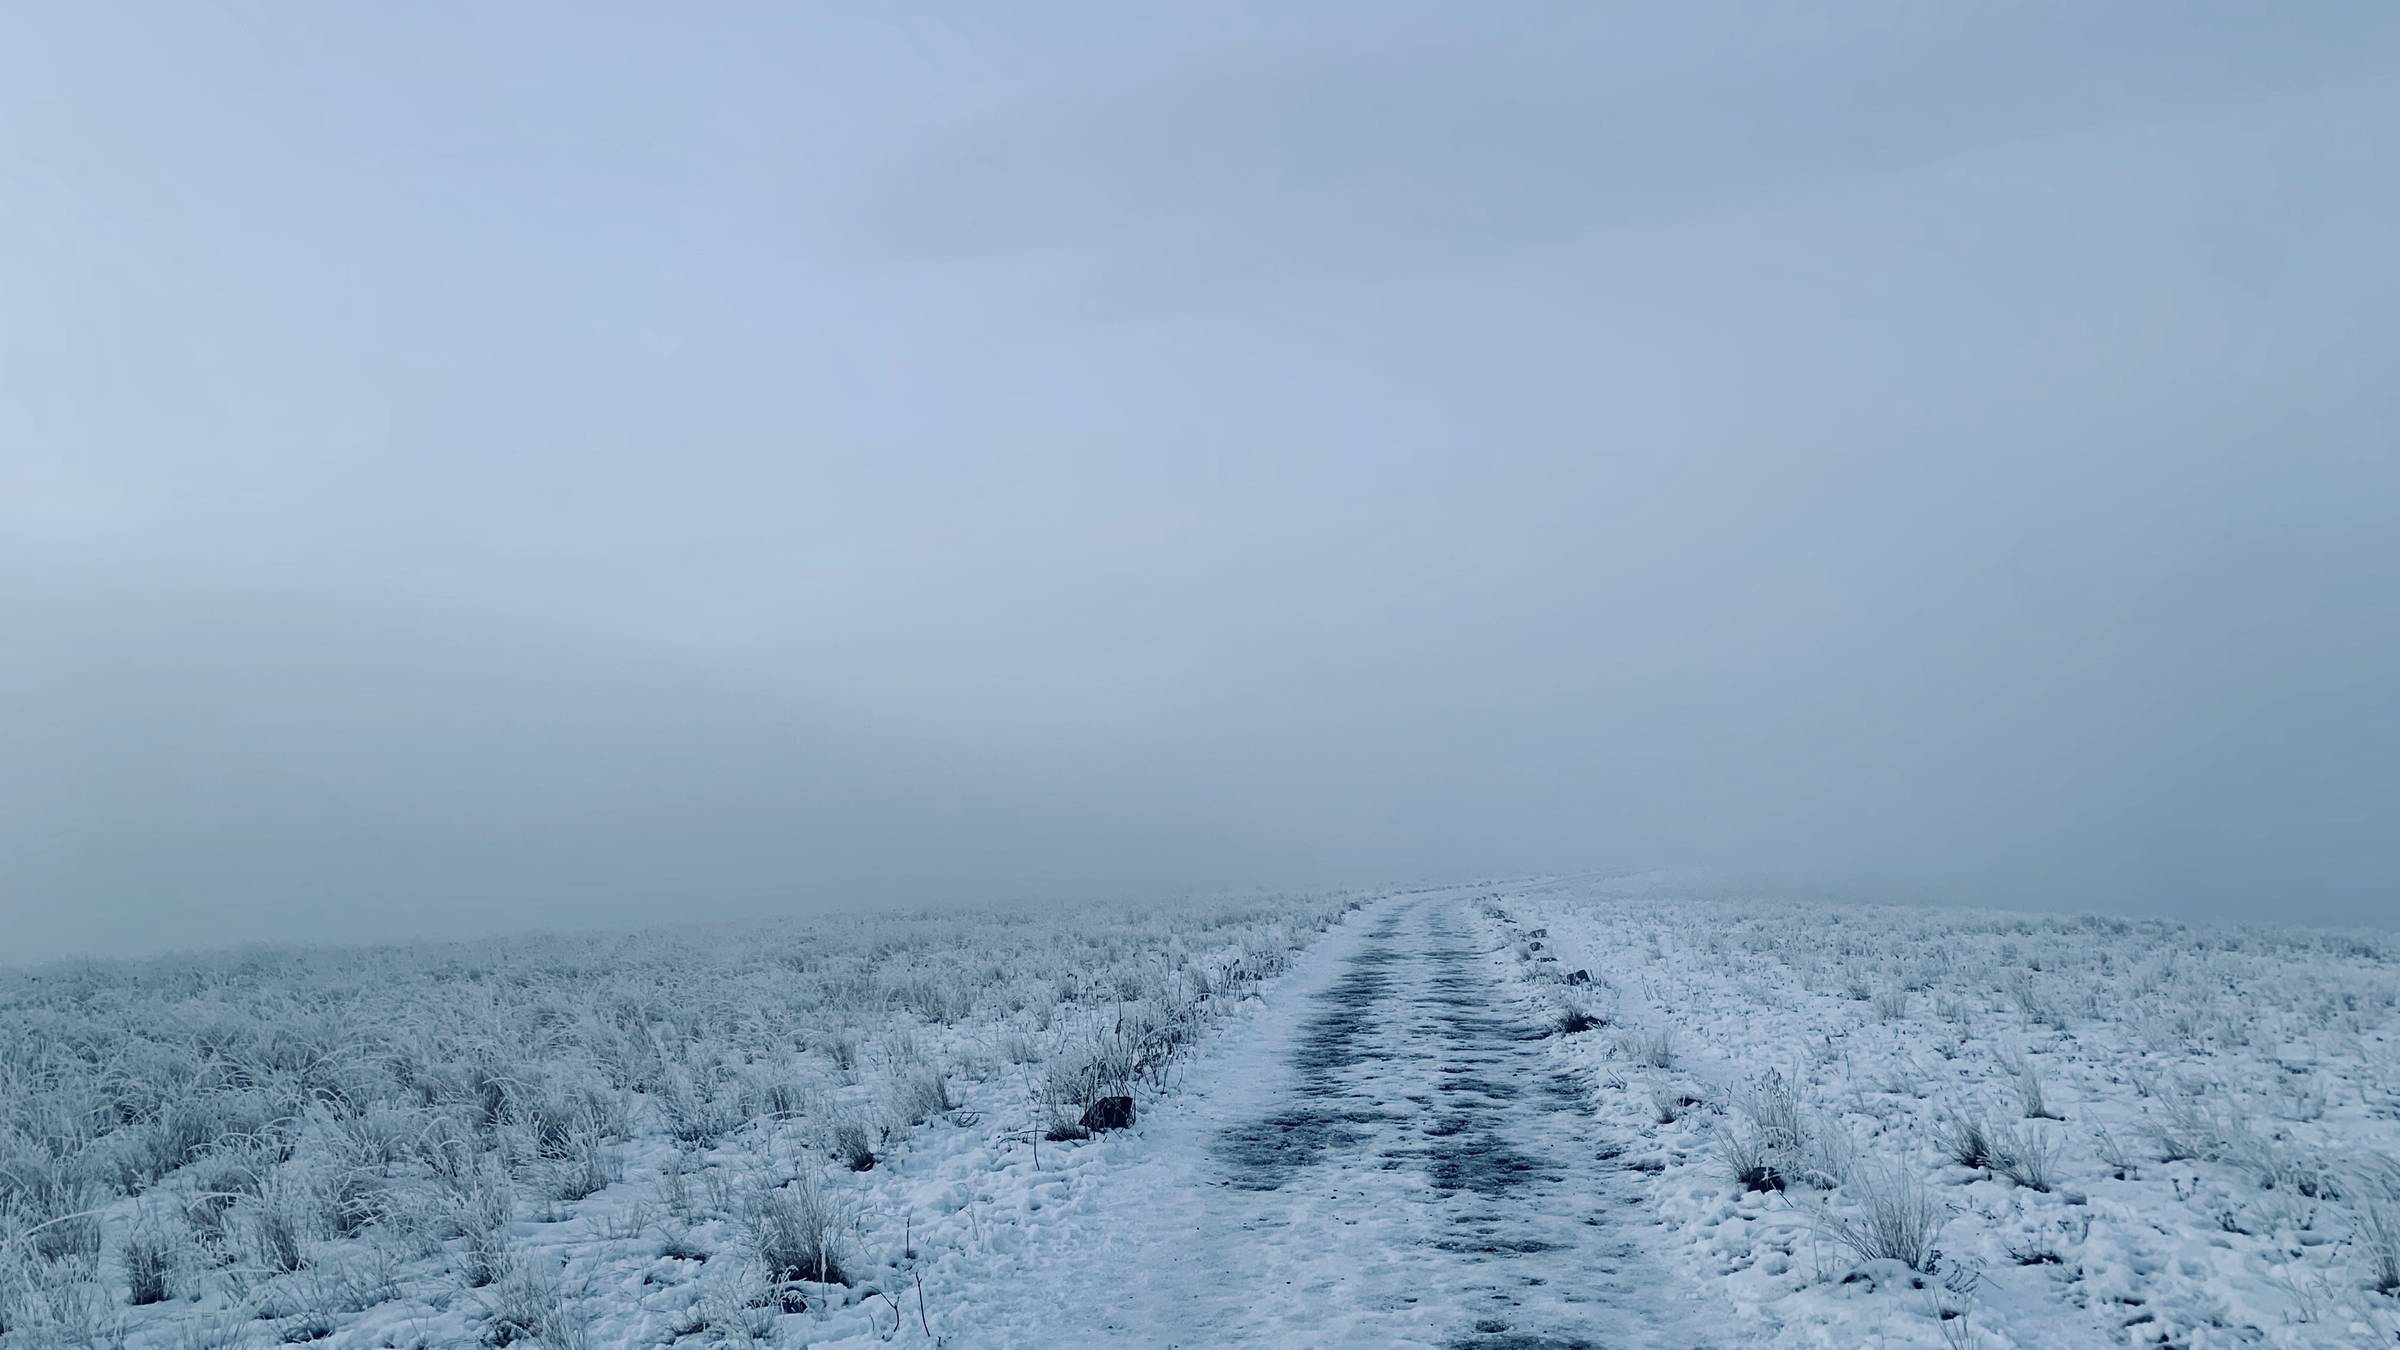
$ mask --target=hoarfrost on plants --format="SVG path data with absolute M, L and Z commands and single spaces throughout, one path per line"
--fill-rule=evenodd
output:
M 1566 966 L 1587 965 L 1619 991 L 1616 1039 L 1555 1038 L 1552 1049 L 1623 1090 L 1600 1094 L 1602 1120 L 1635 1139 L 1634 1164 L 1657 1170 L 1653 1216 L 1761 1339 L 1942 1344 L 2392 1344 L 2400 1329 L 2400 1013 L 2400 943 L 2386 933 L 1730 898 L 1688 875 L 1587 878 L 1525 887 L 1499 896 L 1496 942 L 1539 927 Z M 1661 1098 L 1693 1084 L 1725 1111 L 1661 1110 Z
M 946 1246 L 972 1243 L 1016 1183 L 1004 1177 L 1064 1112 L 1070 1120 L 1101 1095 L 1156 1090 L 1183 1047 L 1358 900 L 1331 895 L 1172 906 L 1138 915 L 1103 907 L 811 918 L 784 923 L 481 943 L 220 953 L 132 962 L 65 964 L 0 976 L 0 1346 L 340 1343 L 610 1345 L 772 1337 L 781 1317 L 869 1325 L 869 1302 L 907 1286 Z

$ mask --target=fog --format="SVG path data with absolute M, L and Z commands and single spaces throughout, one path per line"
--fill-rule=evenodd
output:
M 838 7 L 18 7 L 0 30 L 0 959 L 269 939 L 344 940 L 1038 896 L 1155 900 L 1195 889 L 1384 882 L 1586 867 L 1714 867 L 1942 901 L 2336 922 L 2390 920 L 2400 865 L 2400 249 L 2400 10 L 2388 5 L 2117 5 L 1384 7 L 965 7 L 913 17 Z

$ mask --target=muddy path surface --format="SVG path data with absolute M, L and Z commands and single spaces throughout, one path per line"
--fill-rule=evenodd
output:
M 1315 1009 L 1290 1048 L 1292 1104 L 1225 1129 L 1216 1144 L 1231 1187 L 1280 1192 L 1325 1169 L 1337 1188 L 1343 1173 L 1369 1169 L 1403 1179 L 1426 1269 L 1443 1287 L 1420 1290 L 1419 1298 L 1455 1312 L 1439 1343 L 1492 1350 L 1585 1350 L 1601 1346 L 1705 1343 L 1701 1336 L 1676 1336 L 1656 1293 L 1661 1276 L 1626 1230 L 1641 1225 L 1641 1178 L 1616 1165 L 1614 1148 L 1597 1134 L 1581 1083 L 1553 1066 L 1541 1050 L 1548 1025 L 1503 986 L 1456 905 L 1398 906 L 1371 925 L 1339 977 L 1311 997 Z
M 1002 1242 L 992 1271 L 1003 1288 L 975 1293 L 974 1345 L 1407 1346 L 1459 1350 L 1582 1350 L 1713 1345 L 1708 1316 L 1648 1252 L 1644 1178 L 1620 1165 L 1587 1106 L 1587 1086 L 1558 1068 L 1543 1044 L 1550 1004 L 1483 944 L 1498 942 L 1462 895 L 1393 900 L 1357 916 L 1276 990 L 1251 1026 L 1233 1029 L 1195 1063 L 1187 1089 L 1163 1102 L 1110 1166 L 1090 1169 Z

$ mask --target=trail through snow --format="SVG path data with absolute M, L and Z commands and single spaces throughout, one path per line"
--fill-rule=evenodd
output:
M 984 1346 L 1122 1345 L 1143 1347 L 1288 1346 L 1437 1347 L 1441 1350 L 1559 1350 L 1709 1346 L 1714 1322 L 1649 1254 L 1643 1178 L 1618 1164 L 1584 1099 L 1584 1087 L 1544 1053 L 1538 1019 L 1545 1012 L 1480 944 L 1478 922 L 1455 894 L 1390 900 L 1351 919 L 1280 983 L 1249 1028 L 1231 1029 L 1195 1059 L 1186 1082 L 1133 1136 L 1097 1146 L 1124 1150 L 1111 1166 L 1061 1171 L 1040 1214 L 993 1239 L 936 1315 L 951 1343 Z

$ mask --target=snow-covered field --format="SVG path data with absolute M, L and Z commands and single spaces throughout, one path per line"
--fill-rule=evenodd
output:
M 2400 1330 L 2400 950 L 2393 935 L 1727 898 L 1668 877 L 1594 878 L 1195 904 L 1139 913 L 1107 907 L 875 917 L 476 944 L 217 955 L 0 975 L 0 1346 L 880 1345 L 1343 1345 L 1364 1347 L 2394 1345 Z M 1086 1103 L 1130 1091 L 1143 1113 L 1133 1130 L 1073 1139 Z
M 2393 1345 L 2400 1333 L 2400 946 L 2391 934 L 1831 904 L 1706 899 L 1656 878 L 1527 887 L 1491 903 L 1522 964 L 1538 972 L 1591 971 L 1591 987 L 1559 990 L 1608 1024 L 1553 1044 L 1603 1081 L 1597 1108 L 1655 1177 L 1651 1205 L 1680 1266 L 1713 1286 L 1759 1340 L 1818 1345 Z M 1783 1189 L 1745 1189 L 1736 1174 L 1763 1167 Z
M 538 1341 L 550 1347 L 781 1342 L 932 1328 L 948 1262 L 1039 1209 L 1032 1168 L 1094 1144 L 1056 1141 L 1095 1097 L 1131 1091 L 1148 1097 L 1172 1080 L 1177 1050 L 1232 1011 L 1358 898 L 1317 896 L 1168 907 L 802 919 L 785 924 L 463 944 L 221 955 L 58 967 L 0 977 L 0 1343 L 9 1346 L 445 1346 Z

